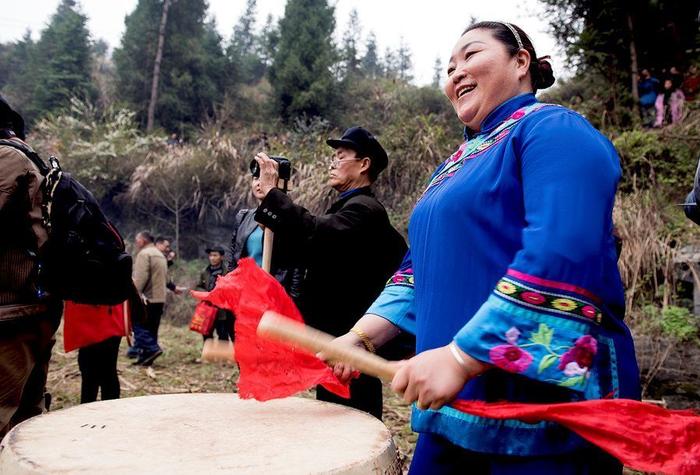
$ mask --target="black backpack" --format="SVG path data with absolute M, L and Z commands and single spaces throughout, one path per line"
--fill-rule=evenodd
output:
M 44 178 L 42 186 L 43 196 L 42 212 L 49 238 L 39 257 L 38 268 L 39 284 L 53 295 L 65 300 L 88 304 L 113 305 L 121 303 L 133 296 L 132 258 L 125 250 L 124 242 L 120 234 L 104 214 L 92 194 L 68 173 L 62 171 L 57 159 L 51 155 L 48 167 L 37 153 L 14 141 L 0 139 L 0 145 L 10 146 L 21 151 L 37 166 Z

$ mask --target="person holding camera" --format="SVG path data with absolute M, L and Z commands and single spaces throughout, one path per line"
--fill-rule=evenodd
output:
M 255 221 L 254 217 L 258 207 L 248 209 L 242 209 L 237 213 L 230 246 L 230 260 L 228 266 L 228 272 L 233 271 L 238 265 L 238 260 L 244 257 L 252 257 L 258 265 L 262 267 L 264 233 L 259 224 Z M 275 236 L 274 240 L 270 273 L 285 289 L 290 296 L 296 301 L 300 295 L 302 282 L 304 277 L 304 269 L 293 259 L 294 249 L 285 238 L 284 233 Z M 264 197 L 260 184 L 259 168 L 251 167 L 252 178 L 251 185 L 251 194 L 259 205 Z M 288 179 L 291 174 L 291 165 L 287 162 L 287 174 L 283 175 L 283 179 Z
M 277 162 L 261 152 L 255 157 L 260 169 L 260 195 L 263 199 L 255 214 L 255 220 L 275 233 L 283 233 L 299 245 L 299 256 L 307 270 L 299 302 L 300 311 L 309 325 L 336 336 L 353 330 L 353 325 L 381 292 L 387 280 L 399 266 L 407 250 L 405 239 L 392 227 L 385 209 L 372 193 L 371 186 L 388 164 L 387 154 L 374 136 L 362 127 L 351 127 L 338 139 L 327 139 L 327 144 L 336 150 L 329 166 L 328 185 L 340 194 L 325 215 L 314 216 L 277 187 L 280 167 Z M 342 404 L 365 411 L 381 419 L 382 411 L 382 389 L 380 380 L 364 375 L 350 383 L 351 397 L 347 400 L 339 397 L 318 386 L 317 399 Z M 367 349 L 373 351 L 370 343 Z

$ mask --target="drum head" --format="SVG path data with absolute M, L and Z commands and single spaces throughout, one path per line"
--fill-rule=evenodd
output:
M 338 405 L 300 398 L 291 398 L 262 402 L 240 399 L 234 394 L 172 394 L 131 398 L 86 404 L 36 417 L 17 426 L 3 439 L 0 454 L 0 473 L 5 475 L 54 473 L 69 474 L 199 473 L 286 474 L 332 473 L 336 474 L 401 473 L 397 452 L 389 431 L 381 422 L 364 413 Z

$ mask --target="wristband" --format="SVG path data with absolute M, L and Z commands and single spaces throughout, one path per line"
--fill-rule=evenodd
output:
M 453 356 L 460 366 L 464 368 L 465 370 L 469 370 L 470 369 L 467 364 L 463 357 L 460 353 L 456 344 L 453 340 L 448 346 Z

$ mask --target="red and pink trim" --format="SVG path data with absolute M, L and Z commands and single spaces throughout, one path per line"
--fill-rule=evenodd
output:
M 508 269 L 507 275 L 513 277 L 522 281 L 537 285 L 561 290 L 574 293 L 581 295 L 598 304 L 601 304 L 602 299 L 586 289 L 570 284 L 562 282 L 554 281 L 523 273 L 514 269 Z

